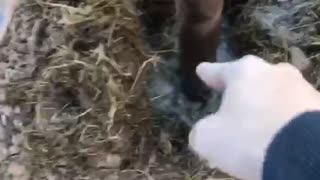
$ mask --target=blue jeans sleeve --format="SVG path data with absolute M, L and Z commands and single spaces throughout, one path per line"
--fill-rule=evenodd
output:
M 263 168 L 263 180 L 320 180 L 320 112 L 307 112 L 300 115 L 294 119 L 279 132 L 274 138 L 267 150 Z

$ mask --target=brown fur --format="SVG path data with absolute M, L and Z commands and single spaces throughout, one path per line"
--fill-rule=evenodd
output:
M 202 101 L 208 98 L 209 91 L 206 87 L 195 74 L 195 69 L 198 64 L 205 61 L 214 62 L 216 59 L 216 52 L 219 42 L 219 31 L 221 18 L 224 4 L 224 0 L 176 0 L 178 25 L 180 31 L 179 40 L 180 54 L 179 58 L 181 75 L 182 75 L 182 90 L 187 97 L 191 100 L 198 101 Z

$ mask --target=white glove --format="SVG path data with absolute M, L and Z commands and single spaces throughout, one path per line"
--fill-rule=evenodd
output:
M 202 119 L 194 126 L 189 136 L 190 146 L 193 151 L 198 154 L 201 159 L 206 160 L 211 168 L 218 168 L 232 176 L 245 180 L 261 180 L 263 164 L 266 150 L 276 134 L 279 130 L 295 117 L 301 113 L 311 110 L 320 110 L 320 98 L 319 94 L 303 77 L 299 70 L 287 63 L 282 63 L 274 65 L 268 63 L 259 57 L 248 55 L 235 62 L 223 63 L 202 63 L 197 68 L 197 73 L 202 80 L 209 86 L 214 89 L 223 91 L 223 98 L 221 106 L 217 112 Z

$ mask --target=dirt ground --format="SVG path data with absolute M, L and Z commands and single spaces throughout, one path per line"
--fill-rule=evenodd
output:
M 186 139 L 189 127 L 206 114 L 214 112 L 220 102 L 217 94 L 205 108 L 199 112 L 199 105 L 188 102 L 182 97 L 177 87 L 178 78 L 176 74 L 177 62 L 176 33 L 174 17 L 175 9 L 171 0 L 135 0 L 25 0 L 20 3 L 4 40 L 0 46 L 0 179 L 7 180 L 153 180 L 233 180 L 217 170 L 210 170 L 188 150 Z M 273 1 L 265 0 L 250 0 L 244 3 L 229 6 L 226 11 L 226 24 L 223 28 L 223 38 L 219 52 L 221 61 L 236 56 L 251 53 L 261 56 L 272 62 L 287 61 L 293 63 L 303 71 L 306 77 L 318 90 L 320 85 L 319 62 L 320 28 L 319 24 L 320 8 L 320 0 L 293 0 L 291 6 L 282 7 Z M 235 42 L 235 55 L 230 56 L 230 41 Z

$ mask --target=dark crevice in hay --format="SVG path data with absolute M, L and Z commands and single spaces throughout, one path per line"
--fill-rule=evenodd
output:
M 172 43 L 170 40 L 170 35 L 174 21 L 175 9 L 174 0 L 137 0 L 137 9 L 141 12 L 139 17 L 142 24 L 144 28 L 146 42 L 149 44 L 152 49 L 156 51 L 158 50 L 171 49 L 172 47 Z

